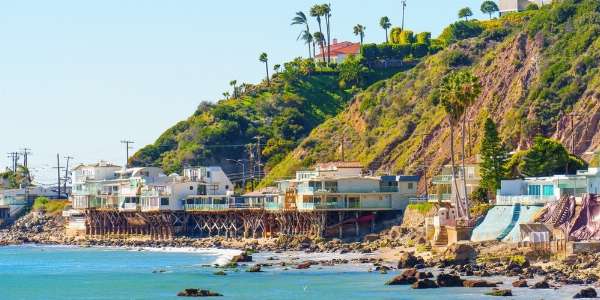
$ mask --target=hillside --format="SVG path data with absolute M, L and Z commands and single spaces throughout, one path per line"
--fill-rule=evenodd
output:
M 158 138 L 155 143 L 142 148 L 130 160 L 131 165 L 161 166 L 168 172 L 179 172 L 185 165 L 220 165 L 229 173 L 236 173 L 241 177 L 242 168 L 227 159 L 242 159 L 249 160 L 246 164 L 247 175 L 258 168 L 251 164 L 251 155 L 257 162 L 256 136 L 261 136 L 261 159 L 266 169 L 277 164 L 309 134 L 311 130 L 326 120 L 338 114 L 346 107 L 349 100 L 360 88 L 382 78 L 388 78 L 400 69 L 392 69 L 381 72 L 364 74 L 358 87 L 346 88 L 341 84 L 338 73 L 326 68 L 317 66 L 311 61 L 298 59 L 286 64 L 282 72 L 275 74 L 269 84 L 265 82 L 258 85 L 241 84 L 237 87 L 233 97 L 213 103 L 201 103 L 193 115 L 169 129 Z
M 483 121 L 488 116 L 498 123 L 502 138 L 509 150 L 526 149 L 536 135 L 552 136 L 570 147 L 573 132 L 575 153 L 580 155 L 600 147 L 600 2 L 593 0 L 572 1 L 566 0 L 539 10 L 507 15 L 499 20 L 482 22 L 483 31 L 475 38 L 457 39 L 446 49 L 424 60 L 411 70 L 397 74 L 392 78 L 375 84 L 355 97 L 347 109 L 314 129 L 306 139 L 280 163 L 274 167 L 264 184 L 270 184 L 274 179 L 292 174 L 295 170 L 319 161 L 341 160 L 340 146 L 343 140 L 346 160 L 359 160 L 375 172 L 414 173 L 430 178 L 438 173 L 443 165 L 449 163 L 449 127 L 446 114 L 439 102 L 438 88 L 444 76 L 455 69 L 469 68 L 479 78 L 483 87 L 482 94 L 466 113 L 470 123 L 468 134 L 468 155 L 477 155 Z

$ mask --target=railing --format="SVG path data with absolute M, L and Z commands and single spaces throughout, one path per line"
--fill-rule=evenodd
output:
M 265 203 L 264 208 L 268 210 L 279 210 L 283 208 L 283 205 L 279 203 Z
M 449 184 L 452 180 L 452 175 L 437 175 L 439 176 L 434 176 L 432 179 L 432 183 L 435 184 Z
M 506 205 L 508 206 L 517 204 L 526 205 L 543 205 L 548 203 L 553 202 L 558 200 L 556 196 L 531 195 L 496 195 L 496 205 Z
M 138 204 L 136 203 L 123 203 L 122 208 L 125 210 L 136 210 L 138 206 Z
M 215 211 L 226 210 L 230 209 L 230 205 L 228 204 L 185 204 L 184 206 L 186 211 Z
M 431 202 L 451 201 L 451 194 L 433 194 L 428 196 L 428 201 Z
M 352 209 L 392 209 L 392 205 L 391 200 L 387 199 L 388 200 L 376 201 L 345 201 L 347 202 L 340 201 L 336 202 L 316 203 L 300 203 L 298 208 L 302 210 L 319 210 Z

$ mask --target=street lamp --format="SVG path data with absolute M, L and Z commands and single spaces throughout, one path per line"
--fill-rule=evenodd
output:
M 243 190 L 245 193 L 246 189 L 246 183 L 245 168 L 245 164 L 243 159 L 236 160 L 232 159 L 227 159 L 225 160 L 230 161 L 239 165 L 242 167 L 242 182 Z

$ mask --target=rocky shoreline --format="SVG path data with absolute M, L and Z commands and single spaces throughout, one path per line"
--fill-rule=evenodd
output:
M 350 263 L 371 264 L 370 272 L 379 272 L 384 274 L 390 271 L 403 272 L 386 283 L 390 285 L 411 285 L 414 289 L 441 288 L 451 286 L 496 288 L 498 283 L 486 281 L 486 278 L 501 276 L 511 278 L 512 286 L 516 288 L 559 288 L 569 285 L 577 285 L 588 290 L 581 290 L 579 297 L 586 297 L 595 293 L 594 287 L 600 287 L 600 254 L 583 254 L 562 259 L 558 259 L 545 251 L 517 249 L 512 246 L 496 242 L 484 243 L 466 243 L 456 244 L 444 249 L 430 249 L 419 230 L 396 227 L 381 233 L 364 236 L 361 240 L 315 239 L 300 236 L 265 239 L 236 239 L 219 237 L 203 238 L 178 237 L 171 240 L 153 241 L 143 238 L 122 238 L 118 237 L 104 238 L 75 238 L 66 236 L 62 217 L 43 216 L 31 213 L 18 220 L 8 229 L 0 230 L 0 246 L 7 245 L 33 244 L 90 247 L 149 248 L 197 248 L 236 249 L 250 253 L 267 252 L 275 254 L 268 261 L 252 266 L 260 272 L 261 268 L 275 266 L 298 269 L 307 269 L 313 266 L 331 266 Z M 297 261 L 283 261 L 277 254 L 290 251 L 299 251 L 303 253 L 328 253 L 340 255 L 353 253 L 363 255 L 357 258 L 347 259 L 340 258 Z M 505 296 L 511 294 L 510 291 L 498 289 L 489 293 Z M 242 259 L 230 263 L 247 265 L 251 260 Z

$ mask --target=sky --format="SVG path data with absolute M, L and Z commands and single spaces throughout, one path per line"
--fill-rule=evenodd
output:
M 216 101 L 228 90 L 230 81 L 256 83 L 264 77 L 264 67 L 258 60 L 259 53 L 269 53 L 271 65 L 307 55 L 307 48 L 296 38 L 302 28 L 289 25 L 296 11 L 306 11 L 319 1 L 291 0 L 217 1 L 195 0 L 104 0 L 100 1 L 62 0 L 0 0 L 0 170 L 11 164 L 6 154 L 28 146 L 33 152 L 28 161 L 38 182 L 50 183 L 56 180 L 56 156 L 58 152 L 64 166 L 64 156 L 74 156 L 71 165 L 106 160 L 120 164 L 125 162 L 125 148 L 119 141 L 126 139 L 135 141 L 133 151 L 153 142 L 165 130 L 192 114 L 201 101 Z M 381 42 L 386 38 L 378 23 L 381 16 L 388 16 L 396 27 L 402 22 L 401 0 L 332 0 L 332 39 L 359 41 L 351 30 L 356 23 L 366 26 L 365 42 Z M 480 0 L 407 0 L 405 27 L 416 32 L 429 31 L 435 37 L 450 23 L 457 20 L 457 11 L 464 6 L 471 7 L 477 18 L 487 18 L 479 12 Z

